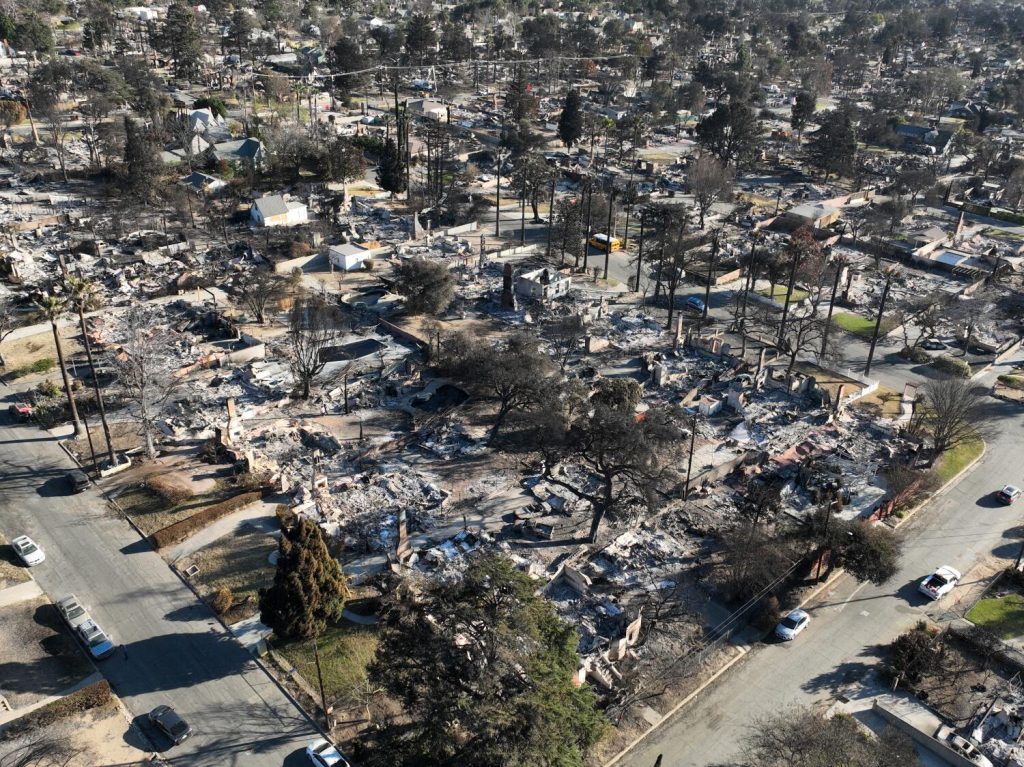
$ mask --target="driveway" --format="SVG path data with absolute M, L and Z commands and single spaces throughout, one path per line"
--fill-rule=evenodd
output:
M 302 751 L 316 730 L 253 660 L 222 628 L 209 610 L 195 598 L 144 540 L 108 507 L 100 494 L 92 488 L 76 496 L 65 495 L 59 477 L 73 466 L 52 436 L 36 427 L 12 424 L 5 413 L 0 419 L 0 529 L 8 538 L 27 532 L 46 550 L 47 562 L 32 569 L 34 577 L 52 601 L 74 592 L 90 610 L 93 616 L 124 650 L 97 665 L 135 717 L 143 717 L 158 704 L 171 704 L 196 728 L 196 735 L 182 745 L 165 750 L 164 757 L 170 764 L 218 767 L 277 767 L 307 763 Z M 160 750 L 168 744 L 143 723 Z

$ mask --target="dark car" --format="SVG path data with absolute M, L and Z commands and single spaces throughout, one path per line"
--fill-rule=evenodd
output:
M 83 471 L 76 469 L 66 473 L 65 478 L 73 493 L 83 492 L 89 485 L 89 478 Z
M 188 738 L 193 734 L 193 730 L 189 724 L 176 713 L 174 709 L 166 705 L 161 705 L 149 713 L 149 721 L 162 731 L 171 741 L 174 745 L 178 745 Z

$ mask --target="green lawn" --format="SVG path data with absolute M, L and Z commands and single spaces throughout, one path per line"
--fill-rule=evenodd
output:
M 325 691 L 329 704 L 356 701 L 360 690 L 365 686 L 366 668 L 374 656 L 378 642 L 375 627 L 357 625 L 343 620 L 337 626 L 329 626 L 318 642 Z M 318 684 L 313 646 L 311 642 L 295 642 L 275 646 L 276 650 L 282 654 L 314 689 Z
M 982 453 L 985 444 L 981 438 L 963 443 L 952 449 L 940 458 L 936 464 L 935 473 L 940 487 L 959 473 Z
M 967 613 L 966 618 L 978 626 L 983 627 L 1003 639 L 1008 639 L 1024 635 L 1024 596 L 1014 593 L 999 597 L 990 597 L 982 599 Z
M 774 301 L 784 304 L 786 296 L 786 285 L 775 285 L 773 294 L 771 287 L 758 290 L 757 293 L 765 297 L 771 297 Z M 798 302 L 805 299 L 810 295 L 807 291 L 794 287 L 791 298 L 791 302 Z
M 832 317 L 832 324 L 842 330 L 867 340 L 871 338 L 874 331 L 875 318 L 868 318 L 845 312 L 835 312 Z M 880 329 L 880 338 L 894 328 L 894 320 L 890 317 L 883 316 Z

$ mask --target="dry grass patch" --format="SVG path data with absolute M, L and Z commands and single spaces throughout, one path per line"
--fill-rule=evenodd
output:
M 0 533 L 0 590 L 29 580 L 29 574 L 4 536 Z
M 899 417 L 901 413 L 900 405 L 902 398 L 902 393 L 880 384 L 874 392 L 861 398 L 854 403 L 854 407 L 862 408 L 870 412 L 879 418 L 893 419 Z
M 258 590 L 271 585 L 275 570 L 267 558 L 277 547 L 277 538 L 251 525 L 243 525 L 239 529 L 195 553 L 182 558 L 174 564 L 180 573 L 195 565 L 200 571 L 189 579 L 205 601 L 212 601 L 219 590 L 226 589 L 232 594 L 232 607 L 221 616 L 230 624 L 254 615 L 258 610 Z
M 174 503 L 143 484 L 132 487 L 117 496 L 117 502 L 144 533 L 150 535 L 170 525 L 188 518 L 205 508 L 238 494 L 240 489 L 218 481 L 216 488 L 210 492 L 192 496 L 178 503 Z

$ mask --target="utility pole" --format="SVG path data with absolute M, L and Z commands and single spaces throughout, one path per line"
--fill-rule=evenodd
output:
M 820 581 L 822 560 L 826 551 L 828 546 L 829 534 L 835 505 L 838 503 L 838 488 L 828 503 L 823 538 L 823 547 L 819 554 L 816 570 L 815 578 L 816 582 Z
M 691 432 L 686 476 L 683 499 L 687 501 L 689 496 L 692 465 L 695 442 L 695 438 L 697 426 L 697 416 L 693 415 L 691 421 Z
M 646 217 L 646 209 L 641 207 L 640 214 L 640 227 L 638 251 L 637 262 L 636 280 L 634 288 L 635 292 L 640 292 L 640 284 L 643 259 L 644 233 L 644 228 Z
M 322 676 L 321 663 L 318 648 L 317 638 L 314 635 L 313 642 L 314 656 L 322 708 L 324 715 L 327 729 L 331 729 L 331 720 L 330 713 L 327 704 L 324 685 Z
M 593 183 L 592 179 L 588 176 L 586 182 L 587 205 L 586 212 L 587 223 L 584 244 L 584 271 L 586 272 L 589 267 L 589 253 L 590 247 L 589 242 L 591 237 L 592 225 L 592 211 Z
M 832 288 L 830 301 L 823 330 L 823 335 L 821 351 L 819 357 L 821 359 L 825 358 L 831 327 L 831 319 L 833 312 L 837 293 L 842 274 L 846 264 L 845 258 L 841 257 L 837 257 L 836 266 L 836 272 Z
M 719 249 L 719 242 L 720 230 L 716 230 L 713 234 L 712 249 L 710 256 L 708 268 L 704 302 L 704 307 L 701 316 L 701 323 L 707 319 L 709 306 L 711 286 L 714 278 L 714 271 Z
M 864 375 L 869 376 L 879 334 L 885 306 L 892 282 L 897 273 L 895 268 L 890 268 L 886 270 L 886 278 L 879 304 L 875 325 L 872 336 L 866 365 Z
M 616 190 L 613 182 L 609 189 L 608 231 L 605 250 L 604 273 L 604 279 L 608 280 L 608 274 L 612 240 L 614 236 L 614 222 L 613 218 L 614 204 L 614 199 L 616 195 Z
M 547 231 L 547 237 L 546 258 L 550 259 L 551 255 L 552 237 L 553 222 L 555 213 L 555 192 L 557 177 L 554 173 L 551 179 L 551 185 L 549 205 L 549 217 Z M 564 251 L 563 258 L 564 260 Z

